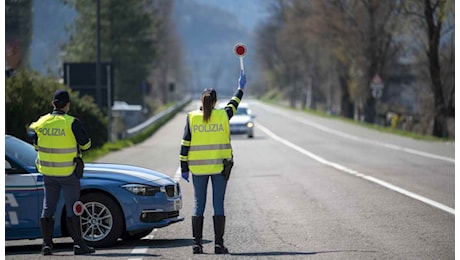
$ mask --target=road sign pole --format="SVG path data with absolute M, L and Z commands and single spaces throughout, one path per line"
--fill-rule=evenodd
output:
M 371 93 L 372 93 L 373 98 L 378 99 L 382 97 L 382 92 L 384 85 L 383 81 L 382 80 L 378 74 L 375 74 L 371 81 L 370 87 L 372 91 Z

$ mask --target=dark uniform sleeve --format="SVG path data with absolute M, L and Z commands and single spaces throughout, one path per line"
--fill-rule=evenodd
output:
M 31 127 L 38 121 L 35 121 L 30 124 L 27 130 L 27 134 L 31 144 L 34 146 L 35 150 L 38 150 L 38 136 L 34 128 L 36 127 Z
M 76 138 L 77 143 L 79 147 L 79 149 L 83 150 L 87 150 L 90 149 L 91 145 L 91 140 L 88 135 L 86 130 L 83 126 L 81 122 L 78 118 L 74 118 L 74 120 L 72 124 L 72 130 Z
M 33 147 L 37 150 L 38 141 L 38 137 L 35 131 L 34 130 L 29 128 L 28 131 L 28 135 L 30 142 L 35 146 Z
M 229 120 L 231 119 L 236 112 L 237 109 L 239 104 L 240 103 L 243 96 L 243 91 L 239 89 L 237 89 L 234 94 L 233 96 L 224 109 L 227 113 Z
M 187 172 L 189 171 L 188 162 L 188 153 L 190 148 L 191 134 L 189 122 L 189 117 L 187 114 L 183 137 L 181 143 L 180 158 L 181 168 L 181 172 Z

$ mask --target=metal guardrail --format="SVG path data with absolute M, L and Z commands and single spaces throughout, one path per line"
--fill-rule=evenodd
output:
M 192 99 L 189 97 L 171 107 L 153 116 L 142 123 L 138 125 L 126 130 L 126 134 L 125 138 L 130 138 L 137 135 L 141 133 L 152 125 L 159 120 L 172 113 L 175 113 L 180 108 L 190 101 Z

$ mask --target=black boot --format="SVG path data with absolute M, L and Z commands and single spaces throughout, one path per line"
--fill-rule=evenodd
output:
M 213 216 L 214 227 L 215 239 L 215 254 L 225 254 L 229 253 L 227 248 L 224 245 L 223 237 L 225 229 L 225 216 Z
M 74 241 L 74 245 L 73 247 L 74 251 L 74 255 L 81 255 L 90 254 L 95 252 L 95 248 L 87 246 L 82 237 L 81 232 L 80 217 L 76 216 L 73 217 L 67 218 L 67 224 L 70 235 Z
M 202 237 L 203 225 L 204 217 L 202 216 L 192 216 L 192 231 L 194 239 L 193 252 L 193 254 L 203 254 Z
M 52 239 L 54 224 L 54 219 L 52 218 L 46 218 L 42 217 L 44 218 L 40 218 L 40 224 L 43 240 L 42 249 L 41 251 L 42 255 L 52 255 L 53 244 Z

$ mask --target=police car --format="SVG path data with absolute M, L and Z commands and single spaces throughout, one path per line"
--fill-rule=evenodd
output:
M 112 245 L 120 238 L 127 240 L 139 239 L 147 235 L 155 228 L 161 228 L 185 219 L 178 214 L 182 204 L 182 197 L 179 183 L 164 174 L 148 169 L 134 166 L 115 164 L 98 164 L 86 163 L 84 176 L 81 180 L 81 200 L 85 207 L 81 217 L 82 233 L 87 244 L 97 247 L 102 247 Z M 5 193 L 6 197 L 5 208 L 5 234 L 6 240 L 25 239 L 33 239 L 42 237 L 39 222 L 42 209 L 44 194 L 44 187 L 43 176 L 36 171 L 35 161 L 37 154 L 33 146 L 13 136 L 5 135 Z M 67 215 L 62 195 L 55 214 L 55 224 L 53 237 L 64 237 L 69 235 L 65 221 Z

